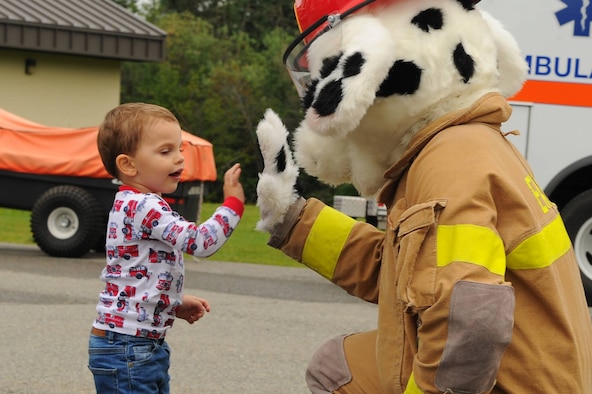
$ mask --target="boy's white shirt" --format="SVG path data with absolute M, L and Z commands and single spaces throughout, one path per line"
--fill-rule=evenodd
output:
M 225 243 L 240 220 L 240 216 L 227 206 L 220 206 L 209 219 L 200 224 L 189 222 L 173 211 L 162 197 L 151 193 L 140 193 L 130 190 L 121 190 L 116 194 L 113 207 L 109 214 L 106 242 L 106 265 L 101 274 L 101 280 L 106 283 L 96 308 L 98 314 L 93 326 L 97 328 L 140 337 L 161 338 L 174 321 L 175 311 L 181 303 L 184 277 L 184 267 L 183 252 L 203 258 L 212 255 Z

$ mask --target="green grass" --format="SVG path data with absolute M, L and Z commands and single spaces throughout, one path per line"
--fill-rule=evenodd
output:
M 272 248 L 267 245 L 269 234 L 254 230 L 259 217 L 259 209 L 253 205 L 247 205 L 240 223 L 227 243 L 215 254 L 208 259 L 214 260 L 285 266 L 300 266 L 300 264 L 287 257 L 277 250 Z M 34 244 L 33 238 L 29 228 L 30 212 L 19 210 L 0 208 L 0 242 L 23 244 Z M 209 203 L 204 203 L 202 208 L 201 217 L 202 221 L 210 217 L 219 204 Z
M 244 262 L 270 265 L 293 266 L 302 266 L 279 251 L 267 245 L 269 234 L 254 230 L 255 226 L 260 217 L 258 208 L 253 205 L 246 205 L 244 214 L 238 226 L 226 244 L 209 259 L 216 260 L 238 262 Z M 204 203 L 202 208 L 201 217 L 202 221 L 210 217 L 219 204 L 208 203 Z
M 0 242 L 23 244 L 35 244 L 30 230 L 29 223 L 31 213 L 29 211 L 10 209 L 0 208 Z

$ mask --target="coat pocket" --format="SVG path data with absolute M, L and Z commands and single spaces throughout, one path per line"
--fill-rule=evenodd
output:
M 435 297 L 436 263 L 436 230 L 439 214 L 446 204 L 446 200 L 433 200 L 428 202 L 412 206 L 403 213 L 399 219 L 396 231 L 396 247 L 398 251 L 396 280 L 397 296 L 401 302 L 405 303 L 409 309 L 423 309 L 433 304 Z

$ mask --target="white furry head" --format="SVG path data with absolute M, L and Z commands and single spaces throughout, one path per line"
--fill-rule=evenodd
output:
M 383 172 L 397 161 L 412 136 L 426 124 L 448 112 L 466 107 L 483 94 L 494 91 L 510 96 L 520 89 L 526 77 L 526 64 L 512 36 L 491 16 L 472 7 L 472 2 L 460 0 L 414 0 L 378 1 L 373 6 L 364 8 L 344 19 L 337 27 L 322 35 L 312 43 L 308 53 L 312 82 L 303 101 L 306 111 L 305 117 L 295 135 L 295 155 L 299 165 L 312 175 L 329 184 L 351 183 L 364 195 L 374 194 L 383 183 Z

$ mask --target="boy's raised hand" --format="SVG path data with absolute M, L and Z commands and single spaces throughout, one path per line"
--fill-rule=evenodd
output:
M 235 163 L 231 168 L 227 170 L 224 176 L 224 183 L 223 188 L 224 198 L 231 197 L 235 197 L 245 204 L 245 196 L 242 184 L 240 182 L 240 177 L 242 170 L 239 163 Z

